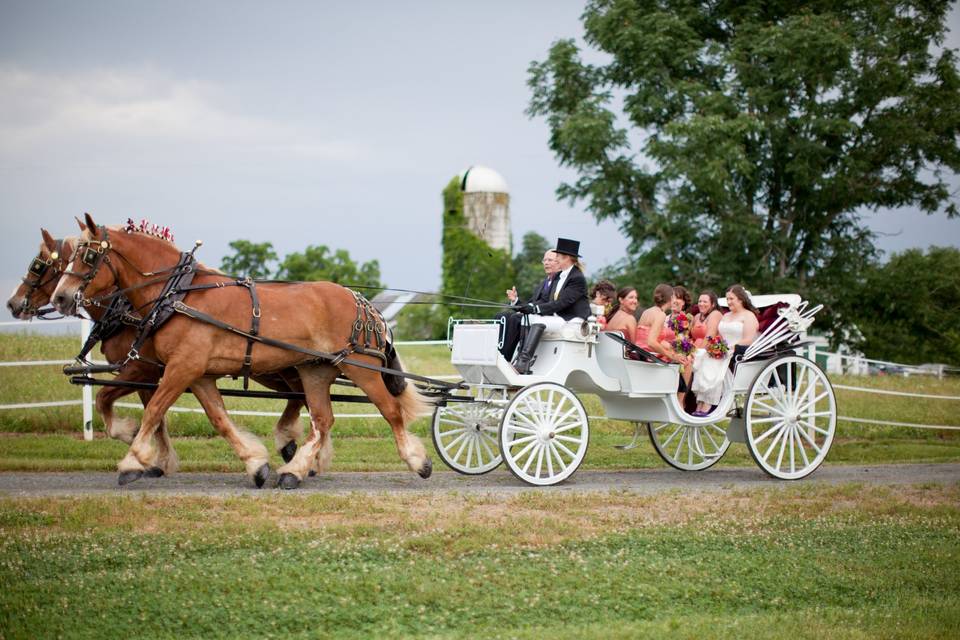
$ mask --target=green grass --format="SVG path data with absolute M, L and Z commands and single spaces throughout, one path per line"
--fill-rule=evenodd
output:
M 0 501 L 0 638 L 202 637 L 365 638 L 369 637 L 488 638 L 953 638 L 960 629 L 960 488 L 934 485 L 914 488 L 822 487 L 808 485 L 790 489 L 642 496 L 615 493 L 571 496 L 528 492 L 515 497 L 419 496 L 281 496 L 219 499 L 128 497 Z
M 100 438 L 91 444 L 80 441 L 81 407 L 0 411 L 0 442 L 0 470 L 112 470 L 126 447 Z M 859 425 L 841 421 L 827 463 L 935 462 L 960 460 L 960 432 Z M 402 470 L 406 468 L 398 458 L 389 428 L 381 418 L 338 419 L 334 428 L 335 470 Z M 837 390 L 840 415 L 904 422 L 960 426 L 960 401 L 905 398 Z M 171 413 L 168 418 L 183 470 L 241 470 L 241 465 L 223 440 L 217 437 L 203 414 Z M 630 441 L 634 428 L 630 423 L 600 419 L 591 421 L 591 444 L 583 468 L 618 469 L 661 467 L 663 463 L 645 437 L 638 449 L 623 453 L 612 446 Z M 57 366 L 0 368 L 0 404 L 80 399 L 80 388 L 70 385 Z M 68 359 L 79 349 L 77 337 L 42 337 L 25 334 L 0 334 L 0 361 Z M 834 384 L 960 396 L 960 379 L 906 378 L 832 377 Z M 445 346 L 401 348 L 406 370 L 433 375 L 455 374 Z M 236 423 L 260 436 L 272 448 L 273 417 L 235 416 Z M 228 410 L 280 412 L 283 401 L 226 398 Z M 745 447 L 734 445 L 720 465 L 753 465 Z M 336 403 L 336 413 L 377 413 L 371 405 Z M 602 415 L 602 408 L 597 397 L 583 396 L 589 415 Z M 429 419 L 418 420 L 411 429 L 429 443 Z M 176 406 L 198 408 L 195 398 L 185 394 Z M 139 417 L 140 410 L 120 407 L 118 414 Z M 240 388 L 240 381 L 222 380 L 220 385 Z M 98 435 L 103 431 L 98 417 L 94 422 Z M 136 403 L 136 395 L 123 400 Z M 354 393 L 348 388 L 337 392 Z

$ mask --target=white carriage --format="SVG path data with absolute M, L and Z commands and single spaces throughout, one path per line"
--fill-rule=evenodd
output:
M 806 329 L 821 306 L 810 307 L 795 294 L 753 297 L 759 308 L 777 306 L 776 318 L 734 362 L 719 405 L 708 417 L 696 417 L 683 410 L 678 399 L 679 365 L 662 362 L 613 333 L 602 332 L 593 320 L 569 322 L 559 331 L 542 337 L 530 375 L 519 375 L 499 352 L 500 322 L 468 320 L 451 321 L 451 360 L 470 392 L 469 402 L 449 402 L 435 410 L 432 426 L 433 441 L 440 457 L 453 469 L 464 474 L 485 474 L 505 462 L 512 473 L 529 484 L 543 486 L 556 484 L 570 477 L 584 460 L 589 442 L 589 418 L 578 394 L 598 395 L 607 418 L 634 422 L 638 432 L 645 427 L 657 452 L 667 463 L 681 470 L 703 470 L 717 463 L 732 442 L 745 443 L 755 462 L 767 473 L 779 479 L 800 479 L 812 473 L 825 459 L 834 436 L 837 415 L 835 395 L 827 377 L 816 364 L 800 354 Z

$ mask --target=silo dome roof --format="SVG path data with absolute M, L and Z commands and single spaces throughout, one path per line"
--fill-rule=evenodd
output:
M 508 193 L 508 188 L 504 178 L 496 171 L 487 167 L 476 165 L 468 168 L 460 174 L 460 187 L 462 192 L 483 192 Z

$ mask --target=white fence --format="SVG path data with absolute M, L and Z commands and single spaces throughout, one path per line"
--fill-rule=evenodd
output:
M 83 405 L 83 433 L 86 440 L 93 440 L 93 401 L 92 386 L 86 385 L 82 387 L 80 399 L 32 403 L 20 403 L 0 405 L 0 410 L 23 410 L 41 408 Z M 807 356 L 816 363 L 817 355 L 855 361 L 855 366 L 843 368 L 847 371 L 865 371 L 867 365 L 872 364 L 898 368 L 905 372 L 930 375 L 931 371 L 914 366 L 830 352 L 820 349 L 815 345 L 810 345 Z M 833 388 L 855 392 L 935 400 L 958 401 L 960 396 L 955 396 L 902 392 L 835 384 Z M 959 426 L 920 424 L 878 420 L 847 416 L 838 416 L 839 420 L 857 424 L 943 430 L 960 430 Z M 50 366 L 72 364 L 73 360 L 33 360 L 35 361 L 0 362 L 0 367 Z M 68 318 L 44 323 L 80 323 L 80 345 L 84 344 L 93 323 L 85 319 Z M 377 418 L 380 413 L 348 413 L 334 415 L 340 419 Z M 237 415 L 279 417 L 280 412 L 269 412 L 236 410 L 230 413 Z M 447 344 L 444 340 L 429 341 L 398 341 L 397 346 L 436 345 Z M 202 409 L 173 406 L 169 411 L 203 413 Z M 114 406 L 135 409 L 143 409 L 139 404 L 118 402 Z M 25 322 L 0 322 L 0 327 L 11 326 L 30 326 Z M 459 376 L 430 375 L 438 379 L 457 379 Z M 591 419 L 599 419 L 605 416 L 590 416 Z

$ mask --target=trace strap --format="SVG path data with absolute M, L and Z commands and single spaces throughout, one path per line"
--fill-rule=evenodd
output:
M 342 363 L 378 372 L 392 374 L 427 383 L 433 386 L 439 386 L 451 389 L 461 388 L 461 384 L 441 382 L 435 379 L 395 369 L 373 365 L 347 358 L 351 351 L 349 347 L 335 353 L 322 352 L 295 345 L 244 331 L 185 304 L 181 301 L 177 301 L 172 306 L 175 311 L 193 319 L 198 320 L 265 345 L 298 352 L 335 365 Z

